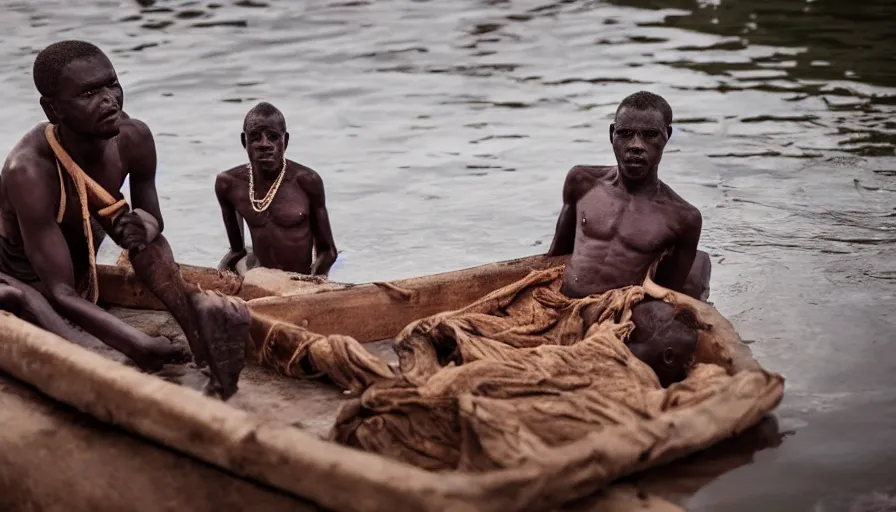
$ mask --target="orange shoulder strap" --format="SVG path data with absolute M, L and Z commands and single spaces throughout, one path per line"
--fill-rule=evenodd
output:
M 57 158 L 57 169 L 60 178 L 61 196 L 59 209 L 57 213 L 57 222 L 61 222 L 65 210 L 66 202 L 63 178 L 60 163 L 72 179 L 76 188 L 80 205 L 84 232 L 88 244 L 90 272 L 88 289 L 82 292 L 95 304 L 98 299 L 98 284 L 92 228 L 90 220 L 89 200 L 92 196 L 98 204 L 98 215 L 111 221 L 129 208 L 124 199 L 117 201 L 104 189 L 86 174 L 73 160 L 61 145 L 55 135 L 55 125 L 48 123 L 45 128 L 44 132 L 48 142 Z

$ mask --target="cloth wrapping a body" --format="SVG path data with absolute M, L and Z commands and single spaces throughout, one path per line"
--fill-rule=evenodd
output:
M 693 453 L 752 426 L 779 403 L 783 392 L 783 377 L 760 369 L 731 326 L 712 306 L 657 286 L 648 278 L 642 286 L 632 286 L 581 299 L 569 299 L 560 292 L 563 267 L 533 272 L 524 279 L 495 291 L 461 310 L 445 312 L 412 323 L 401 332 L 393 346 L 400 359 L 397 370 L 367 352 L 360 343 L 348 337 L 318 335 L 296 326 L 256 317 L 253 339 L 262 359 L 288 375 L 311 378 L 327 375 L 338 385 L 361 394 L 344 405 L 330 435 L 336 442 L 436 471 L 500 473 L 520 486 L 505 489 L 511 502 L 572 500 L 628 473 Z M 692 310 L 698 321 L 698 346 L 694 364 L 685 380 L 663 389 L 652 369 L 634 356 L 624 343 L 633 328 L 630 309 L 646 295 Z

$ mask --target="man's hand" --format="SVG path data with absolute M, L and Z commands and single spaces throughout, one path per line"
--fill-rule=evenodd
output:
M 143 219 L 137 212 L 132 211 L 120 215 L 115 221 L 112 228 L 112 235 L 119 245 L 130 253 L 136 251 L 142 251 L 149 242 L 147 238 L 147 229 Z

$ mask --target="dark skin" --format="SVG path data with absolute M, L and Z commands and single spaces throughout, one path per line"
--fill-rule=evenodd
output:
M 699 211 L 679 196 L 658 178 L 658 167 L 671 131 L 659 111 L 623 108 L 618 113 L 616 122 L 610 126 L 610 136 L 617 162 L 617 166 L 576 166 L 568 173 L 563 190 L 563 202 L 549 256 L 571 255 L 563 276 L 562 292 L 568 296 L 579 298 L 642 283 L 652 264 L 662 257 L 653 280 L 666 288 L 685 293 L 700 293 L 702 286 L 685 285 L 692 281 L 699 281 L 705 276 L 691 275 L 702 228 L 702 217 Z M 666 375 L 682 375 L 694 347 L 676 338 L 657 336 L 635 347 L 638 356 L 653 368 L 666 384 Z M 672 314 L 643 303 L 632 308 L 634 325 L 661 324 L 655 316 Z
M 260 266 L 311 275 L 326 275 L 337 258 L 337 253 L 328 217 L 323 182 L 316 172 L 297 163 L 287 160 L 286 174 L 269 208 L 260 213 L 253 209 L 249 199 L 249 171 L 244 164 L 217 175 L 215 187 L 231 249 L 220 264 L 220 268 L 233 270 L 236 264 L 246 253 L 241 223 L 243 218 L 248 226 L 254 250 Z M 241 139 L 253 168 L 256 199 L 261 199 L 273 185 L 282 168 L 283 156 L 290 139 L 281 118 L 258 116 L 248 119 Z M 318 254 L 313 260 L 313 250 Z
M 672 127 L 666 126 L 660 112 L 623 109 L 609 130 L 618 166 L 576 166 L 568 173 L 563 190 L 563 203 L 549 255 L 572 254 L 564 275 L 563 292 L 570 297 L 581 297 L 643 282 L 650 266 L 665 253 L 654 278 L 656 283 L 676 291 L 682 291 L 694 261 L 702 227 L 702 218 L 699 211 L 676 194 L 657 177 L 657 170 Z
M 96 346 L 103 343 L 85 331 L 74 328 L 61 317 L 43 295 L 36 289 L 6 274 L 0 273 L 0 308 L 65 339 L 86 347 Z
M 627 341 L 627 346 L 635 356 L 649 365 L 655 372 L 660 382 L 664 387 L 684 379 L 691 364 L 691 360 L 697 345 L 697 334 L 692 315 L 682 314 L 676 315 L 675 307 L 663 301 L 651 300 L 637 304 L 633 310 L 636 327 Z M 637 327 L 640 321 L 642 328 Z
M 18 316 L 20 315 L 25 303 L 25 295 L 23 291 L 15 287 L 3 284 L 0 284 L 0 310 L 6 311 Z
M 183 358 L 183 350 L 170 344 L 167 339 L 149 337 L 84 299 L 76 291 L 76 270 L 79 280 L 87 270 L 87 246 L 76 201 L 70 201 L 61 224 L 56 223 L 55 215 L 60 193 L 54 155 L 43 133 L 43 123 L 28 132 L 12 150 L 3 167 L 0 199 L 16 212 L 29 260 L 40 279 L 40 286 L 58 311 L 133 360 L 141 367 L 154 370 L 167 361 Z M 49 118 L 59 123 L 58 136 L 75 161 L 106 190 L 119 190 L 127 173 L 124 166 L 130 167 L 132 204 L 161 220 L 154 188 L 154 146 L 140 143 L 149 132 L 145 125 L 135 120 L 121 120 L 122 91 L 112 67 L 96 57 L 72 62 L 62 73 L 58 97 L 54 100 L 43 98 L 41 104 Z M 146 236 L 144 224 L 131 219 L 137 214 L 130 214 L 115 228 L 113 237 L 124 241 Z
M 115 242 L 127 251 L 136 274 L 165 305 L 183 329 L 198 364 L 208 362 L 213 376 L 218 372 L 202 339 L 198 312 L 205 300 L 194 286 L 184 282 L 165 238 L 160 234 L 164 227 L 155 184 L 156 151 L 152 134 L 143 122 L 128 117 L 122 112 L 123 93 L 112 64 L 104 55 L 74 60 L 64 68 L 58 80 L 58 92 L 51 98 L 41 98 L 41 104 L 50 122 L 57 125 L 57 137 L 64 148 L 85 173 L 116 198 L 121 198 L 120 189 L 126 177 L 130 176 L 131 205 L 134 209 L 120 216 L 112 225 L 101 219 L 104 229 Z M 190 355 L 184 348 L 170 343 L 166 338 L 153 338 L 128 325 L 81 296 L 75 289 L 88 270 L 87 249 L 78 200 L 69 180 L 66 187 L 67 207 L 61 224 L 56 223 L 56 212 L 61 196 L 55 156 L 43 133 L 45 122 L 26 133 L 12 150 L 3 168 L 0 183 L 0 201 L 5 209 L 12 209 L 16 214 L 28 259 L 40 281 L 34 285 L 45 294 L 57 312 L 105 343 L 129 357 L 140 367 L 148 371 L 159 370 L 165 363 L 183 361 Z

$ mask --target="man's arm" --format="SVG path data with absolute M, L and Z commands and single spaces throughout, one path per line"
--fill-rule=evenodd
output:
M 243 236 L 242 221 L 238 215 L 238 213 L 229 198 L 229 182 L 231 178 L 226 173 L 222 173 L 217 176 L 215 183 L 215 191 L 218 202 L 221 209 L 222 216 L 230 247 L 229 251 L 222 259 L 217 268 L 224 270 L 226 269 L 233 270 L 236 264 L 246 253 L 245 244 Z
M 146 229 L 146 244 L 150 243 L 163 231 L 164 223 L 160 208 L 155 180 L 156 176 L 157 156 L 152 133 L 146 124 L 136 119 L 129 119 L 128 147 L 127 152 L 129 160 L 128 166 L 132 207 L 134 212 L 139 215 Z
M 310 207 L 310 219 L 316 256 L 311 268 L 311 275 L 327 275 L 331 267 L 337 258 L 337 250 L 334 242 L 326 206 L 325 194 L 323 182 L 319 175 L 312 170 L 303 181 L 304 188 L 309 197 Z
M 81 297 L 75 289 L 71 255 L 61 230 L 56 223 L 54 214 L 56 207 L 49 191 L 55 189 L 42 177 L 55 175 L 53 168 L 42 168 L 16 169 L 4 176 L 11 203 L 17 215 L 27 257 L 37 275 L 49 293 L 52 302 L 59 313 L 109 345 L 137 362 L 146 361 L 148 352 L 142 343 L 147 336 Z
M 554 238 L 551 246 L 547 253 L 548 256 L 554 256 L 567 255 L 573 253 L 576 230 L 576 203 L 580 194 L 579 190 L 582 186 L 585 170 L 577 166 L 572 168 L 568 173 L 565 180 L 562 193 L 563 203 L 556 225 Z
M 695 260 L 702 229 L 702 215 L 695 209 L 686 215 L 682 232 L 669 254 L 659 263 L 654 280 L 658 284 L 674 291 L 685 293 L 684 287 Z

